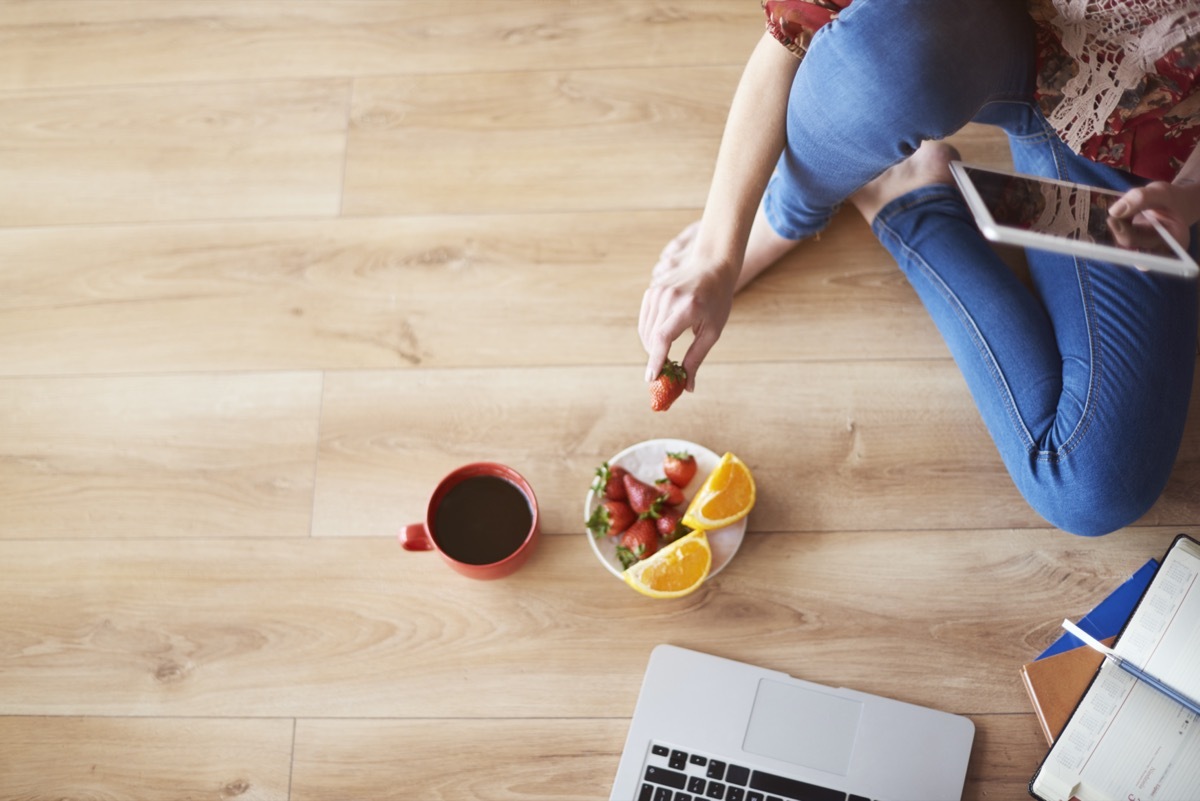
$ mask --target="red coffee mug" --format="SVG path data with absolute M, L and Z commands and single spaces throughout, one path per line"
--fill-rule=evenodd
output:
M 453 471 L 440 481 L 430 497 L 424 521 L 407 526 L 399 534 L 400 544 L 408 551 L 436 550 L 452 569 L 463 575 L 478 579 L 495 579 L 510 575 L 528 560 L 539 533 L 538 505 L 531 485 L 514 469 L 498 463 L 482 462 L 465 465 Z M 527 518 L 520 507 L 519 496 L 527 506 Z

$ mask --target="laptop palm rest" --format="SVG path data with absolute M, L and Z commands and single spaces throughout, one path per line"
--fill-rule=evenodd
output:
M 743 745 L 745 751 L 842 776 L 847 776 L 863 704 L 855 700 L 762 678 L 759 683 Z

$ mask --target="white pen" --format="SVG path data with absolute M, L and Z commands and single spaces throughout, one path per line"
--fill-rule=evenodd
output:
M 1120 668 L 1159 691 L 1186 708 L 1195 715 L 1200 715 L 1200 704 L 1162 681 L 1151 675 L 1119 656 L 1111 649 L 1103 644 L 1068 620 L 1064 620 L 1062 624 L 1063 628 L 1112 661 Z

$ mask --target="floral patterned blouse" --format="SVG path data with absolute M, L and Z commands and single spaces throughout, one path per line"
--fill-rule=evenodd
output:
M 1036 102 L 1065 143 L 1080 155 L 1151 180 L 1171 180 L 1200 142 L 1200 0 L 1026 0 L 1036 31 Z M 836 18 L 852 0 L 762 0 L 768 32 L 799 57 L 803 57 L 816 31 Z

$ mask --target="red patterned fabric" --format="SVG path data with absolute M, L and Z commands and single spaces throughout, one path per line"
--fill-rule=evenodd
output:
M 1092 160 L 1153 180 L 1172 180 L 1200 141 L 1200 38 L 1192 37 L 1184 40 L 1155 61 L 1152 69 L 1141 76 L 1136 86 L 1124 88 L 1115 109 L 1106 118 L 1102 131 L 1074 144 L 1080 154 Z M 1044 2 L 1032 2 L 1031 7 L 1037 27 L 1037 102 L 1048 119 L 1059 105 L 1064 102 L 1064 89 L 1080 68 L 1064 48 Z M 1119 54 L 1118 63 L 1126 54 Z
M 1171 180 L 1200 142 L 1200 39 L 1188 38 L 1154 63 L 1154 70 L 1147 73 L 1137 89 L 1125 91 L 1118 106 L 1108 118 L 1103 132 L 1083 142 L 1080 153 L 1088 158 L 1152 180 Z M 803 58 L 814 34 L 850 4 L 851 0 L 761 0 L 768 31 L 794 54 Z M 1037 31 L 1037 80 L 1036 99 L 1048 118 L 1063 97 L 1063 88 L 1079 68 L 1064 50 L 1053 22 L 1053 7 L 1045 0 L 1028 0 Z M 1139 0 L 1125 0 L 1135 5 Z
M 851 0 L 762 0 L 762 6 L 766 15 L 767 30 L 788 49 L 799 56 L 803 56 L 815 32 L 836 17 L 839 12 L 850 4 Z

